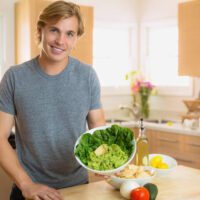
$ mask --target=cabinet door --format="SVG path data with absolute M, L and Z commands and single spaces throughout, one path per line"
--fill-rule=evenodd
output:
M 187 165 L 185 166 L 200 168 L 200 137 L 189 136 L 181 134 L 170 133 L 158 131 L 155 131 L 156 134 L 155 139 L 156 143 L 155 144 L 157 152 L 158 153 L 165 154 L 171 156 L 176 159 L 179 165 Z
M 184 136 L 180 134 L 168 133 L 166 132 L 156 131 L 155 142 L 156 149 L 157 153 L 164 154 L 171 156 L 177 160 L 178 164 L 186 165 L 187 164 L 192 163 L 190 162 L 192 161 L 185 157 L 185 154 L 183 153 L 184 149 Z
M 76 58 L 80 60 L 85 63 L 90 64 L 88 65 L 93 65 L 93 7 L 85 6 L 80 6 L 81 11 L 83 16 L 85 28 L 85 33 L 79 38 L 77 43 L 71 54 L 71 56 Z
M 188 164 L 188 166 L 191 166 L 196 168 L 200 168 L 200 137 L 198 136 L 190 136 L 186 135 L 184 138 L 184 150 L 186 159 L 190 161 Z
M 16 64 L 19 64 L 37 56 L 41 52 L 36 42 L 36 34 L 37 28 L 36 26 L 38 17 L 41 11 L 50 4 L 52 3 L 52 1 L 36 0 L 22 0 L 15 3 L 15 60 Z M 81 12 L 84 18 L 85 32 L 78 40 L 77 44 L 74 50 L 72 51 L 71 56 L 72 56 L 87 64 L 92 65 L 93 63 L 93 7 L 84 6 L 80 6 Z
M 167 154 L 171 154 L 171 155 L 175 153 L 180 154 L 178 153 L 182 151 L 182 139 L 183 141 L 182 135 L 178 134 L 175 134 L 163 132 L 157 131 L 156 139 L 156 143 L 157 149 L 159 152 L 160 153 Z
M 146 130 L 146 135 L 148 139 L 149 143 L 149 152 L 150 154 L 154 153 L 158 153 L 157 151 L 156 144 L 156 140 L 155 142 L 156 138 L 155 139 L 156 135 L 156 132 L 153 130 Z
M 134 138 L 136 139 L 137 138 L 139 133 L 139 129 L 137 128 L 130 128 L 134 133 Z
M 179 40 L 179 54 L 178 58 L 179 70 L 179 75 L 183 75 L 192 76 L 198 77 L 200 74 L 200 64 L 199 66 L 200 60 L 199 54 L 200 48 L 200 25 L 199 27 L 200 21 L 200 1 L 196 0 L 191 1 L 181 2 L 178 5 L 178 18 Z

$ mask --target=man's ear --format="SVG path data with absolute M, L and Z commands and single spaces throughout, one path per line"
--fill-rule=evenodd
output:
M 37 33 L 41 38 L 41 27 L 37 27 Z
M 39 38 L 40 42 L 42 37 L 42 32 L 41 27 L 37 27 L 37 35 L 38 35 L 40 39 Z

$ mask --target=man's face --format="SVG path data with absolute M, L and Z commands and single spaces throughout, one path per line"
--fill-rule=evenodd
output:
M 69 17 L 71 18 L 67 18 L 59 20 L 56 24 L 46 24 L 44 28 L 38 29 L 39 33 L 41 37 L 41 55 L 45 58 L 51 61 L 55 62 L 59 62 L 66 61 L 67 58 L 76 44 L 78 36 L 77 37 L 78 25 L 78 21 L 76 17 Z

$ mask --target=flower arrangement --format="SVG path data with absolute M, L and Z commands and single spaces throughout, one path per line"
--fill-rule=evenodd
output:
M 140 106 L 140 113 L 142 117 L 147 118 L 149 117 L 149 102 L 148 102 L 150 95 L 155 95 L 157 94 L 157 90 L 155 85 L 152 84 L 150 80 L 148 80 L 144 77 L 140 71 L 132 71 L 128 74 L 126 74 L 126 80 L 130 79 L 131 85 L 131 89 L 133 96 L 134 94 L 134 99 L 136 99 L 136 96 L 139 96 Z

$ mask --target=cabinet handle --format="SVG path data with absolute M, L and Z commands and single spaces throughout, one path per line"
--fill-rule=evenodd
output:
M 190 163 L 194 163 L 192 162 L 194 161 L 185 159 L 179 158 L 177 158 L 175 157 L 176 160 Z
M 178 142 L 178 140 L 166 138 L 159 137 L 159 140 L 167 142 L 176 143 Z
M 190 143 L 190 142 L 186 144 L 197 147 L 200 147 L 200 144 L 194 143 Z

